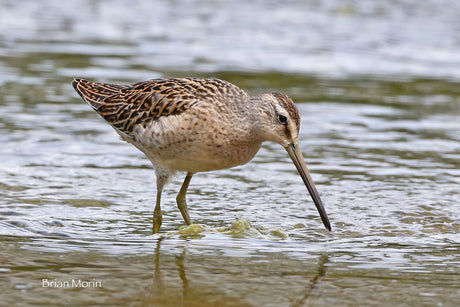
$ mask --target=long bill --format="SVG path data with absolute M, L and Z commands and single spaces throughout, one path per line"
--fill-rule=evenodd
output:
M 327 230 L 331 230 L 331 225 L 324 207 L 318 192 L 311 177 L 297 142 L 286 146 L 285 148 L 296 167 L 311 196 L 315 204 L 320 216 L 323 223 Z

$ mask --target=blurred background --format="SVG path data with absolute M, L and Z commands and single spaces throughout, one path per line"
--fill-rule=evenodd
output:
M 25 69 L 49 73 L 56 77 L 72 77 L 77 74 L 100 79 L 122 78 L 127 80 L 151 78 L 162 71 L 209 72 L 229 71 L 260 72 L 274 71 L 289 74 L 315 75 L 331 77 L 371 76 L 402 79 L 418 77 L 456 79 L 460 78 L 460 57 L 458 52 L 460 41 L 460 26 L 458 20 L 460 3 L 440 0 L 412 1 L 338 1 L 334 0 L 314 1 L 131 1 L 70 1 L 65 6 L 58 1 L 47 0 L 39 2 L 27 1 L 21 4 L 14 1 L 2 1 L 1 22 L 3 67 L 2 82 L 12 81 L 12 71 L 25 74 Z M 10 57 L 14 57 L 24 65 L 17 65 Z M 125 76 L 118 76 L 121 69 Z
M 0 237 L 0 301 L 10 305 L 73 305 L 240 306 L 379 305 L 458 306 L 460 297 L 460 2 L 443 0 L 397 0 L 187 1 L 104 1 L 76 0 L 16 1 L 0 0 Z M 281 146 L 266 143 L 252 163 L 233 169 L 195 175 L 188 194 L 191 219 L 204 227 L 198 231 L 177 231 L 183 223 L 174 201 L 183 176 L 176 177 L 163 194 L 163 235 L 150 234 L 155 196 L 155 177 L 148 160 L 133 147 L 119 140 L 117 134 L 80 99 L 69 84 L 75 76 L 103 82 L 132 83 L 153 78 L 186 76 L 223 78 L 254 94 L 275 90 L 290 95 L 298 105 L 302 118 L 300 144 L 331 219 L 333 232 L 325 231 L 306 190 Z M 43 288 L 44 279 L 62 281 L 74 279 L 102 281 L 102 288 Z

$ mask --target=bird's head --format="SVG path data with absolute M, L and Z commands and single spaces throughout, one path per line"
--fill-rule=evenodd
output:
M 310 175 L 299 146 L 298 138 L 300 127 L 300 114 L 294 102 L 286 95 L 279 93 L 269 93 L 255 97 L 261 105 L 260 110 L 260 115 L 261 123 L 259 132 L 264 141 L 270 141 L 277 142 L 285 148 L 296 167 L 314 202 L 324 225 L 329 230 L 331 230 L 330 222 L 318 192 Z
M 262 105 L 260 109 L 261 123 L 262 123 L 261 132 L 265 141 L 271 141 L 276 142 L 285 147 L 295 142 L 298 137 L 300 126 L 300 114 L 294 102 L 286 95 L 279 93 L 271 93 L 267 94 L 263 94 L 257 97 L 259 101 Z

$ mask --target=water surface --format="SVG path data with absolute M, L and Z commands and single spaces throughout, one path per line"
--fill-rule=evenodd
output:
M 0 295 L 5 305 L 54 305 L 257 306 L 392 305 L 457 306 L 460 302 L 460 99 L 459 66 L 455 51 L 459 41 L 456 4 L 436 5 L 437 1 L 426 1 L 410 10 L 411 1 L 380 3 L 368 2 L 292 2 L 285 7 L 273 1 L 276 11 L 261 2 L 220 1 L 216 4 L 175 1 L 153 7 L 148 3 L 75 1 L 63 7 L 59 1 L 29 2 L 22 5 L 1 0 L 0 33 L 0 235 Z M 95 80 L 133 83 L 144 79 L 171 76 L 219 77 L 235 83 L 252 94 L 276 90 L 290 95 L 297 103 L 303 119 L 299 143 L 330 217 L 333 232 L 325 231 L 307 191 L 282 146 L 266 143 L 251 163 L 228 170 L 197 174 L 192 180 L 188 197 L 191 218 L 197 226 L 186 229 L 174 202 L 184 175 L 176 177 L 163 193 L 163 225 L 161 235 L 151 234 L 152 214 L 155 198 L 155 177 L 148 160 L 133 147 L 119 140 L 118 135 L 77 96 L 70 84 L 73 77 L 84 77 Z M 44 287 L 43 281 L 101 281 L 102 287 Z M 230 14 L 239 4 L 241 15 Z M 397 35 L 390 32 L 404 23 Z M 367 31 L 355 31 L 362 24 Z

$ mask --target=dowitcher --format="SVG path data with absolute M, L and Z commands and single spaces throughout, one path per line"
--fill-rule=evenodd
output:
M 195 173 L 229 168 L 249 162 L 255 156 L 264 141 L 277 142 L 286 149 L 308 190 L 316 206 L 325 227 L 331 231 L 330 223 L 318 192 L 309 173 L 299 146 L 298 139 L 300 124 L 300 115 L 296 106 L 288 96 L 274 92 L 251 97 L 243 90 L 229 82 L 217 79 L 183 78 L 171 78 L 167 79 L 154 79 L 130 85 L 119 85 L 93 82 L 77 78 L 71 83 L 81 97 L 118 132 L 122 139 L 132 144 L 144 153 L 152 163 L 156 174 L 157 193 L 153 219 L 153 233 L 159 232 L 162 221 L 161 204 L 161 195 L 164 186 L 175 172 L 180 171 L 187 173 L 176 199 L 178 207 L 186 224 L 191 224 L 186 201 L 186 194 L 191 178 Z

